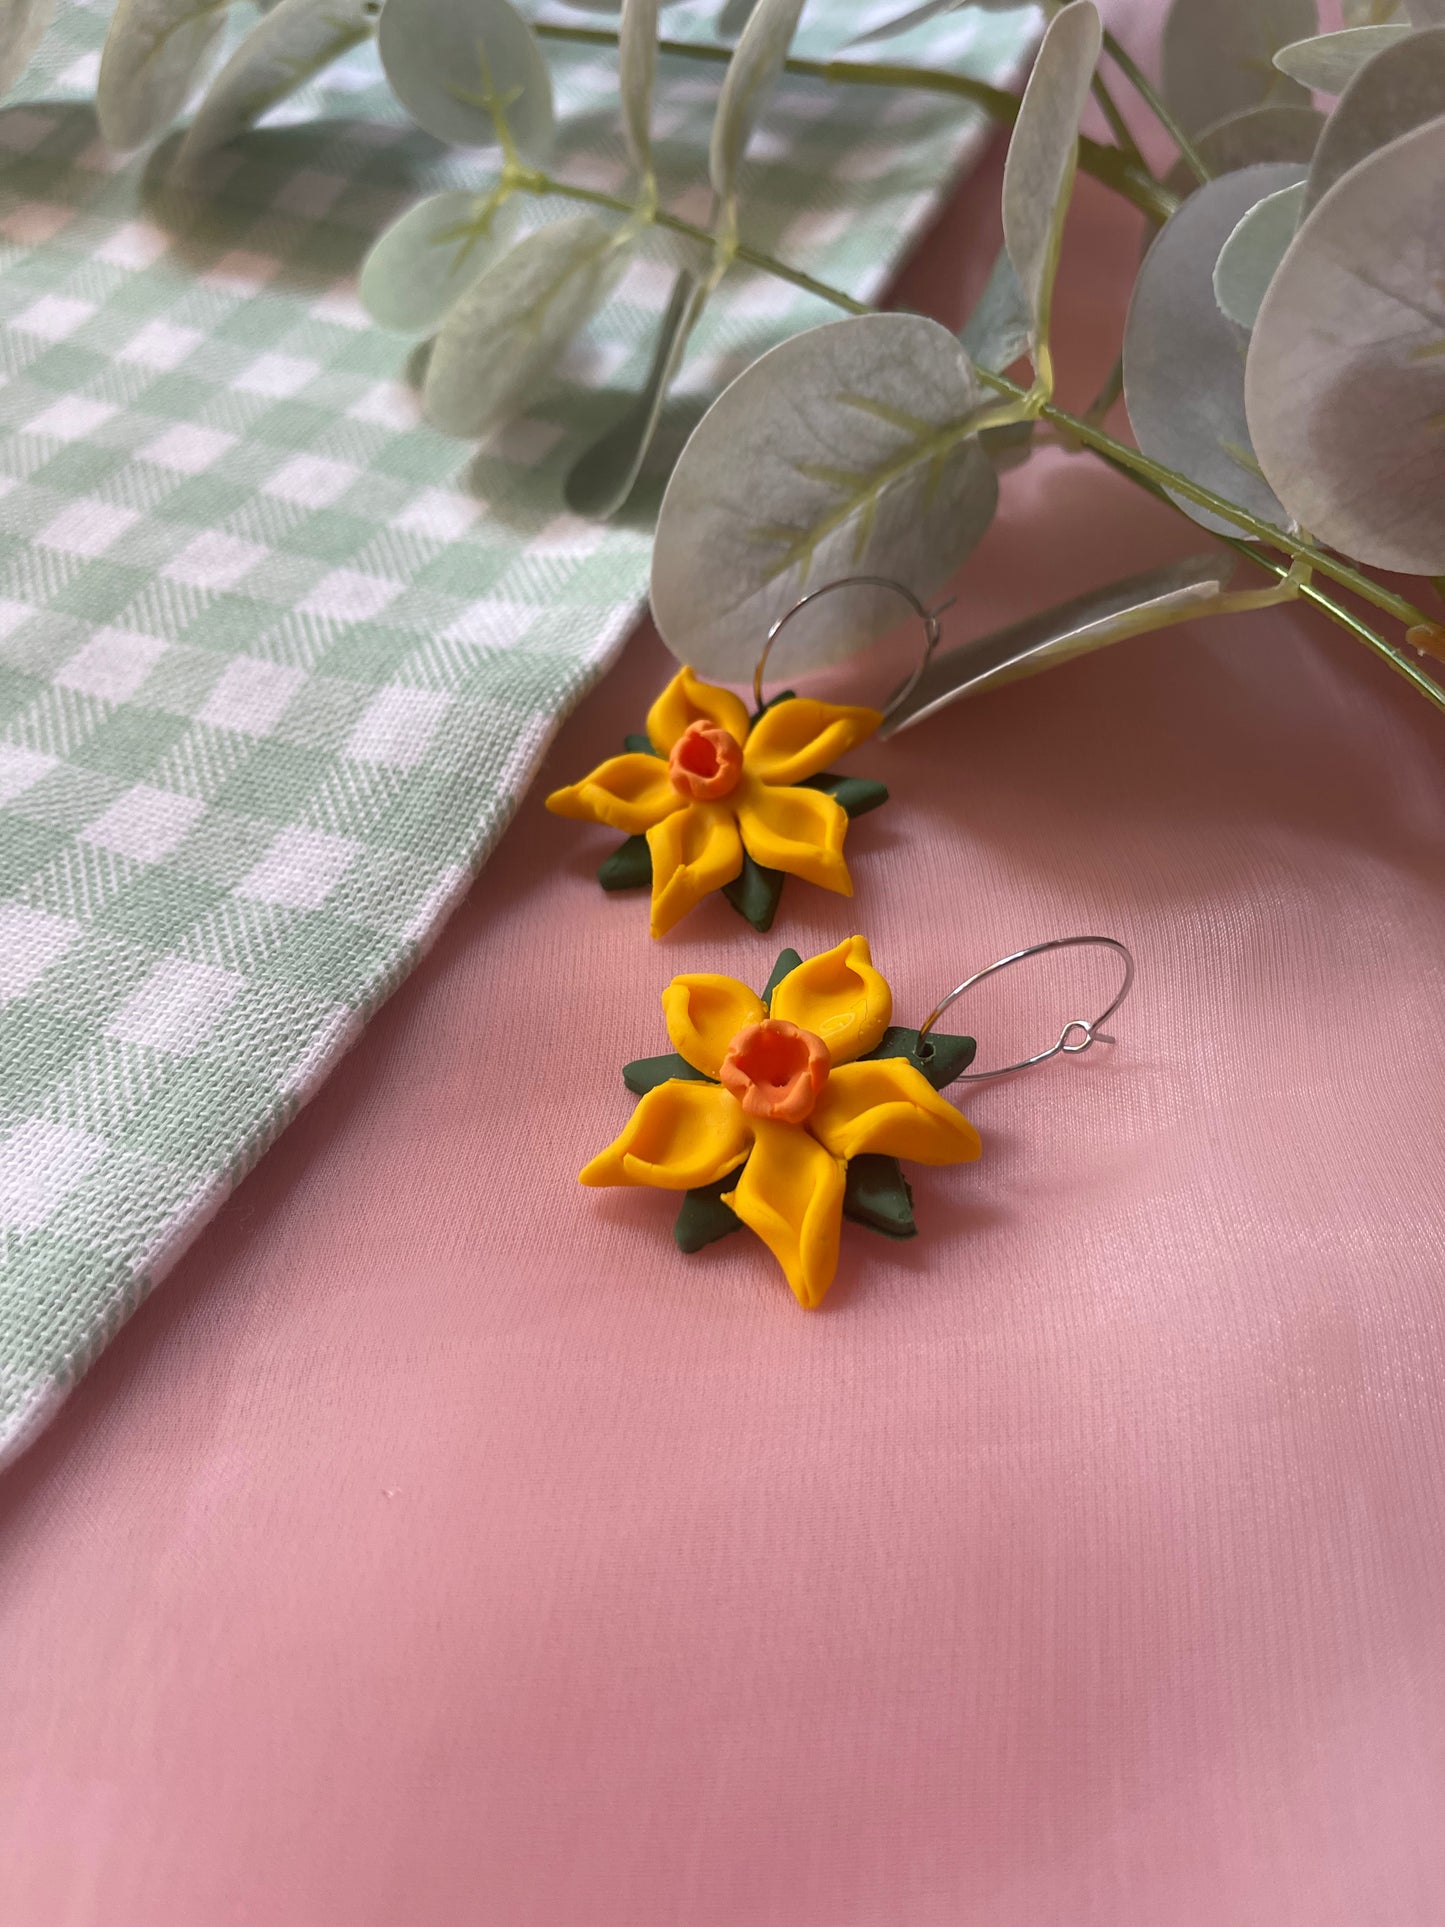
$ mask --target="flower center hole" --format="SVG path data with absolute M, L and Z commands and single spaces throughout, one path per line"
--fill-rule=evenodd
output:
M 719 747 L 709 734 L 699 732 L 694 736 L 690 731 L 678 747 L 678 760 L 681 767 L 691 774 L 706 779 L 716 776 L 720 765 Z
M 735 1061 L 739 1070 L 754 1084 L 775 1089 L 783 1088 L 808 1067 L 809 1055 L 805 1041 L 797 1033 L 789 1034 L 764 1026 L 758 1026 L 749 1042 L 736 1054 Z

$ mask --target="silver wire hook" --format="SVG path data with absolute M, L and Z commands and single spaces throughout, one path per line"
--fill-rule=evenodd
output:
M 1131 991 L 1135 974 L 1135 959 L 1126 945 L 1115 938 L 1093 935 L 1081 935 L 1038 942 L 1001 959 L 980 970 L 950 991 L 938 1004 L 918 1030 L 919 1046 L 950 1006 L 976 984 L 1010 966 L 1038 954 L 1077 946 L 1096 945 L 1113 950 L 1124 962 L 1123 982 L 1111 1003 L 1093 1020 L 1071 1019 L 1064 1027 L 1057 1042 L 1036 1054 L 996 1069 L 960 1073 L 958 1081 L 992 1079 L 1036 1066 L 1059 1054 L 1083 1054 L 1095 1041 L 1115 1042 L 1101 1027 L 1118 1011 Z
M 875 587 L 894 591 L 906 600 L 924 625 L 925 638 L 922 656 L 912 672 L 887 701 L 882 712 L 886 720 L 899 710 L 920 682 L 938 646 L 941 633 L 937 617 L 957 599 L 951 597 L 930 611 L 908 587 L 896 579 L 872 575 L 854 575 L 824 584 L 802 596 L 774 622 L 769 630 L 753 674 L 753 707 L 760 711 L 764 707 L 763 678 L 767 662 L 779 635 L 786 625 L 807 606 L 830 593 L 848 587 Z

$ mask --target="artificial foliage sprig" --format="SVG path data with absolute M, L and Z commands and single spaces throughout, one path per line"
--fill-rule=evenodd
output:
M 1445 657 L 1445 628 L 1419 604 L 1445 576 L 1445 288 L 1438 271 L 1438 208 L 1445 200 L 1445 25 L 1439 0 L 1347 0 L 1344 32 L 1319 35 L 1315 0 L 1173 0 L 1157 87 L 1099 20 L 1093 0 L 1048 1 L 1048 25 L 1021 97 L 957 73 L 877 60 L 877 46 L 971 0 L 923 0 L 823 62 L 792 53 L 802 0 L 727 0 L 713 45 L 661 36 L 658 0 L 622 0 L 615 24 L 531 23 L 507 0 L 279 0 L 240 42 L 210 88 L 179 152 L 188 170 L 357 41 L 375 32 L 392 89 L 420 124 L 445 141 L 494 153 L 474 192 L 452 190 L 413 207 L 379 242 L 362 277 L 363 298 L 381 324 L 434 338 L 423 403 L 438 427 L 485 436 L 522 406 L 652 233 L 681 253 L 644 386 L 624 416 L 575 459 L 566 493 L 580 513 L 611 515 L 635 486 L 696 324 L 717 286 L 738 267 L 775 275 L 853 317 L 800 334 L 743 372 L 702 420 L 670 475 L 654 546 L 654 614 L 676 653 L 717 677 L 745 670 L 767 625 L 804 590 L 843 573 L 886 572 L 925 595 L 964 564 L 995 512 L 998 473 L 1047 439 L 1094 455 L 1204 526 L 1270 575 L 1264 590 L 1218 590 L 1189 613 L 1227 613 L 1300 597 L 1325 613 L 1445 709 L 1445 693 L 1411 651 Z M 748 241 L 746 148 L 783 72 L 848 87 L 907 87 L 956 98 L 1012 128 L 1004 185 L 1005 251 L 961 337 L 916 316 L 877 313 Z M 1133 201 L 1157 230 L 1135 287 L 1118 369 L 1083 416 L 1054 401 L 1053 279 L 1076 166 Z M 118 0 L 97 89 L 101 128 L 114 146 L 136 146 L 168 128 L 217 47 L 228 0 Z M 630 191 L 613 194 L 550 171 L 554 119 L 547 42 L 615 46 Z M 677 214 L 651 148 L 651 100 L 659 59 L 713 63 L 722 73 L 706 162 L 713 208 L 706 223 Z M 0 0 L 0 78 L 14 78 L 49 16 L 46 0 Z M 1171 138 L 1181 159 L 1162 181 L 1151 174 L 1112 81 Z M 1121 609 L 1114 584 L 1098 593 L 1104 641 L 1158 624 L 1161 608 Z M 574 202 L 576 212 L 522 232 L 527 203 Z M 1083 136 L 1079 121 L 1090 98 L 1100 103 L 1112 140 Z M 1121 390 L 1136 446 L 1103 423 Z M 1376 570 L 1433 579 L 1412 596 L 1377 578 Z M 1389 636 L 1336 590 L 1401 625 Z M 1339 97 L 1327 118 L 1310 105 L 1310 90 Z M 790 396 L 784 435 L 773 405 L 783 380 Z

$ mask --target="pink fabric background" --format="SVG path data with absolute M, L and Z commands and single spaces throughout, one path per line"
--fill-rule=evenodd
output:
M 1445 1337 L 1440 1124 L 1445 1071 L 1441 722 L 1352 643 L 1286 613 L 1140 641 L 955 711 L 853 762 L 896 786 L 892 808 L 855 828 L 853 906 L 795 889 L 777 936 L 808 951 L 863 929 L 914 1021 L 954 978 L 1026 940 L 1095 927 L 1128 938 L 1141 963 L 1117 1047 L 969 1097 L 986 1155 L 971 1171 L 917 1174 L 922 1237 L 901 1249 L 849 1227 L 839 1284 L 822 1314 L 801 1314 L 757 1246 L 739 1238 L 691 1261 L 674 1254 L 664 1198 L 581 1193 L 572 1174 L 627 1115 L 618 1063 L 664 1045 L 655 994 L 675 968 L 719 967 L 762 980 L 775 949 L 718 907 L 649 949 L 640 906 L 602 898 L 590 876 L 603 844 L 530 800 L 438 949 L 0 1489 L 0 1881 L 6 1927 L 457 1927 L 962 1927 L 1434 1927 L 1445 1914 Z M 1196 533 L 1087 461 L 1054 455 L 1007 481 L 1001 521 L 963 582 L 956 636 L 1200 542 Z M 1086 399 L 1109 361 L 1135 225 L 1085 184 L 1068 248 L 1061 344 L 1073 398 Z M 947 216 L 904 297 L 954 319 L 993 251 L 997 166 Z M 669 663 L 645 637 L 559 738 L 548 774 L 570 776 L 637 721 Z M 987 1048 L 1055 1030 L 1081 1000 L 1014 977 L 971 1013 Z

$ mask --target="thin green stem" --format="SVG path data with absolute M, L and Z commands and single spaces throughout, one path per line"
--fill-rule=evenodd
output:
M 1018 115 L 1019 97 L 967 75 L 904 65 L 844 60 L 822 61 L 791 58 L 784 64 L 786 73 L 830 82 L 929 92 L 966 100 L 984 111 L 1001 126 L 1011 126 Z M 1165 220 L 1178 206 L 1178 197 L 1160 183 L 1129 152 L 1082 136 L 1079 145 L 1079 167 L 1144 211 Z M 532 30 L 541 38 L 590 46 L 615 47 L 619 38 L 615 29 L 535 23 Z M 734 50 L 728 46 L 660 39 L 658 53 L 695 61 L 726 65 Z
M 710 252 L 716 247 L 718 237 L 711 231 L 660 208 L 649 209 L 625 198 L 566 182 L 532 169 L 521 169 L 510 176 L 513 189 L 543 198 L 556 197 L 607 209 L 691 239 Z M 845 293 L 746 244 L 738 243 L 732 248 L 732 258 L 762 271 L 853 315 L 869 314 L 875 310 Z
M 1210 179 L 1210 171 L 1186 132 L 1179 123 L 1142 69 L 1112 32 L 1106 29 L 1103 36 L 1103 48 L 1177 147 L 1181 156 L 1202 184 Z

